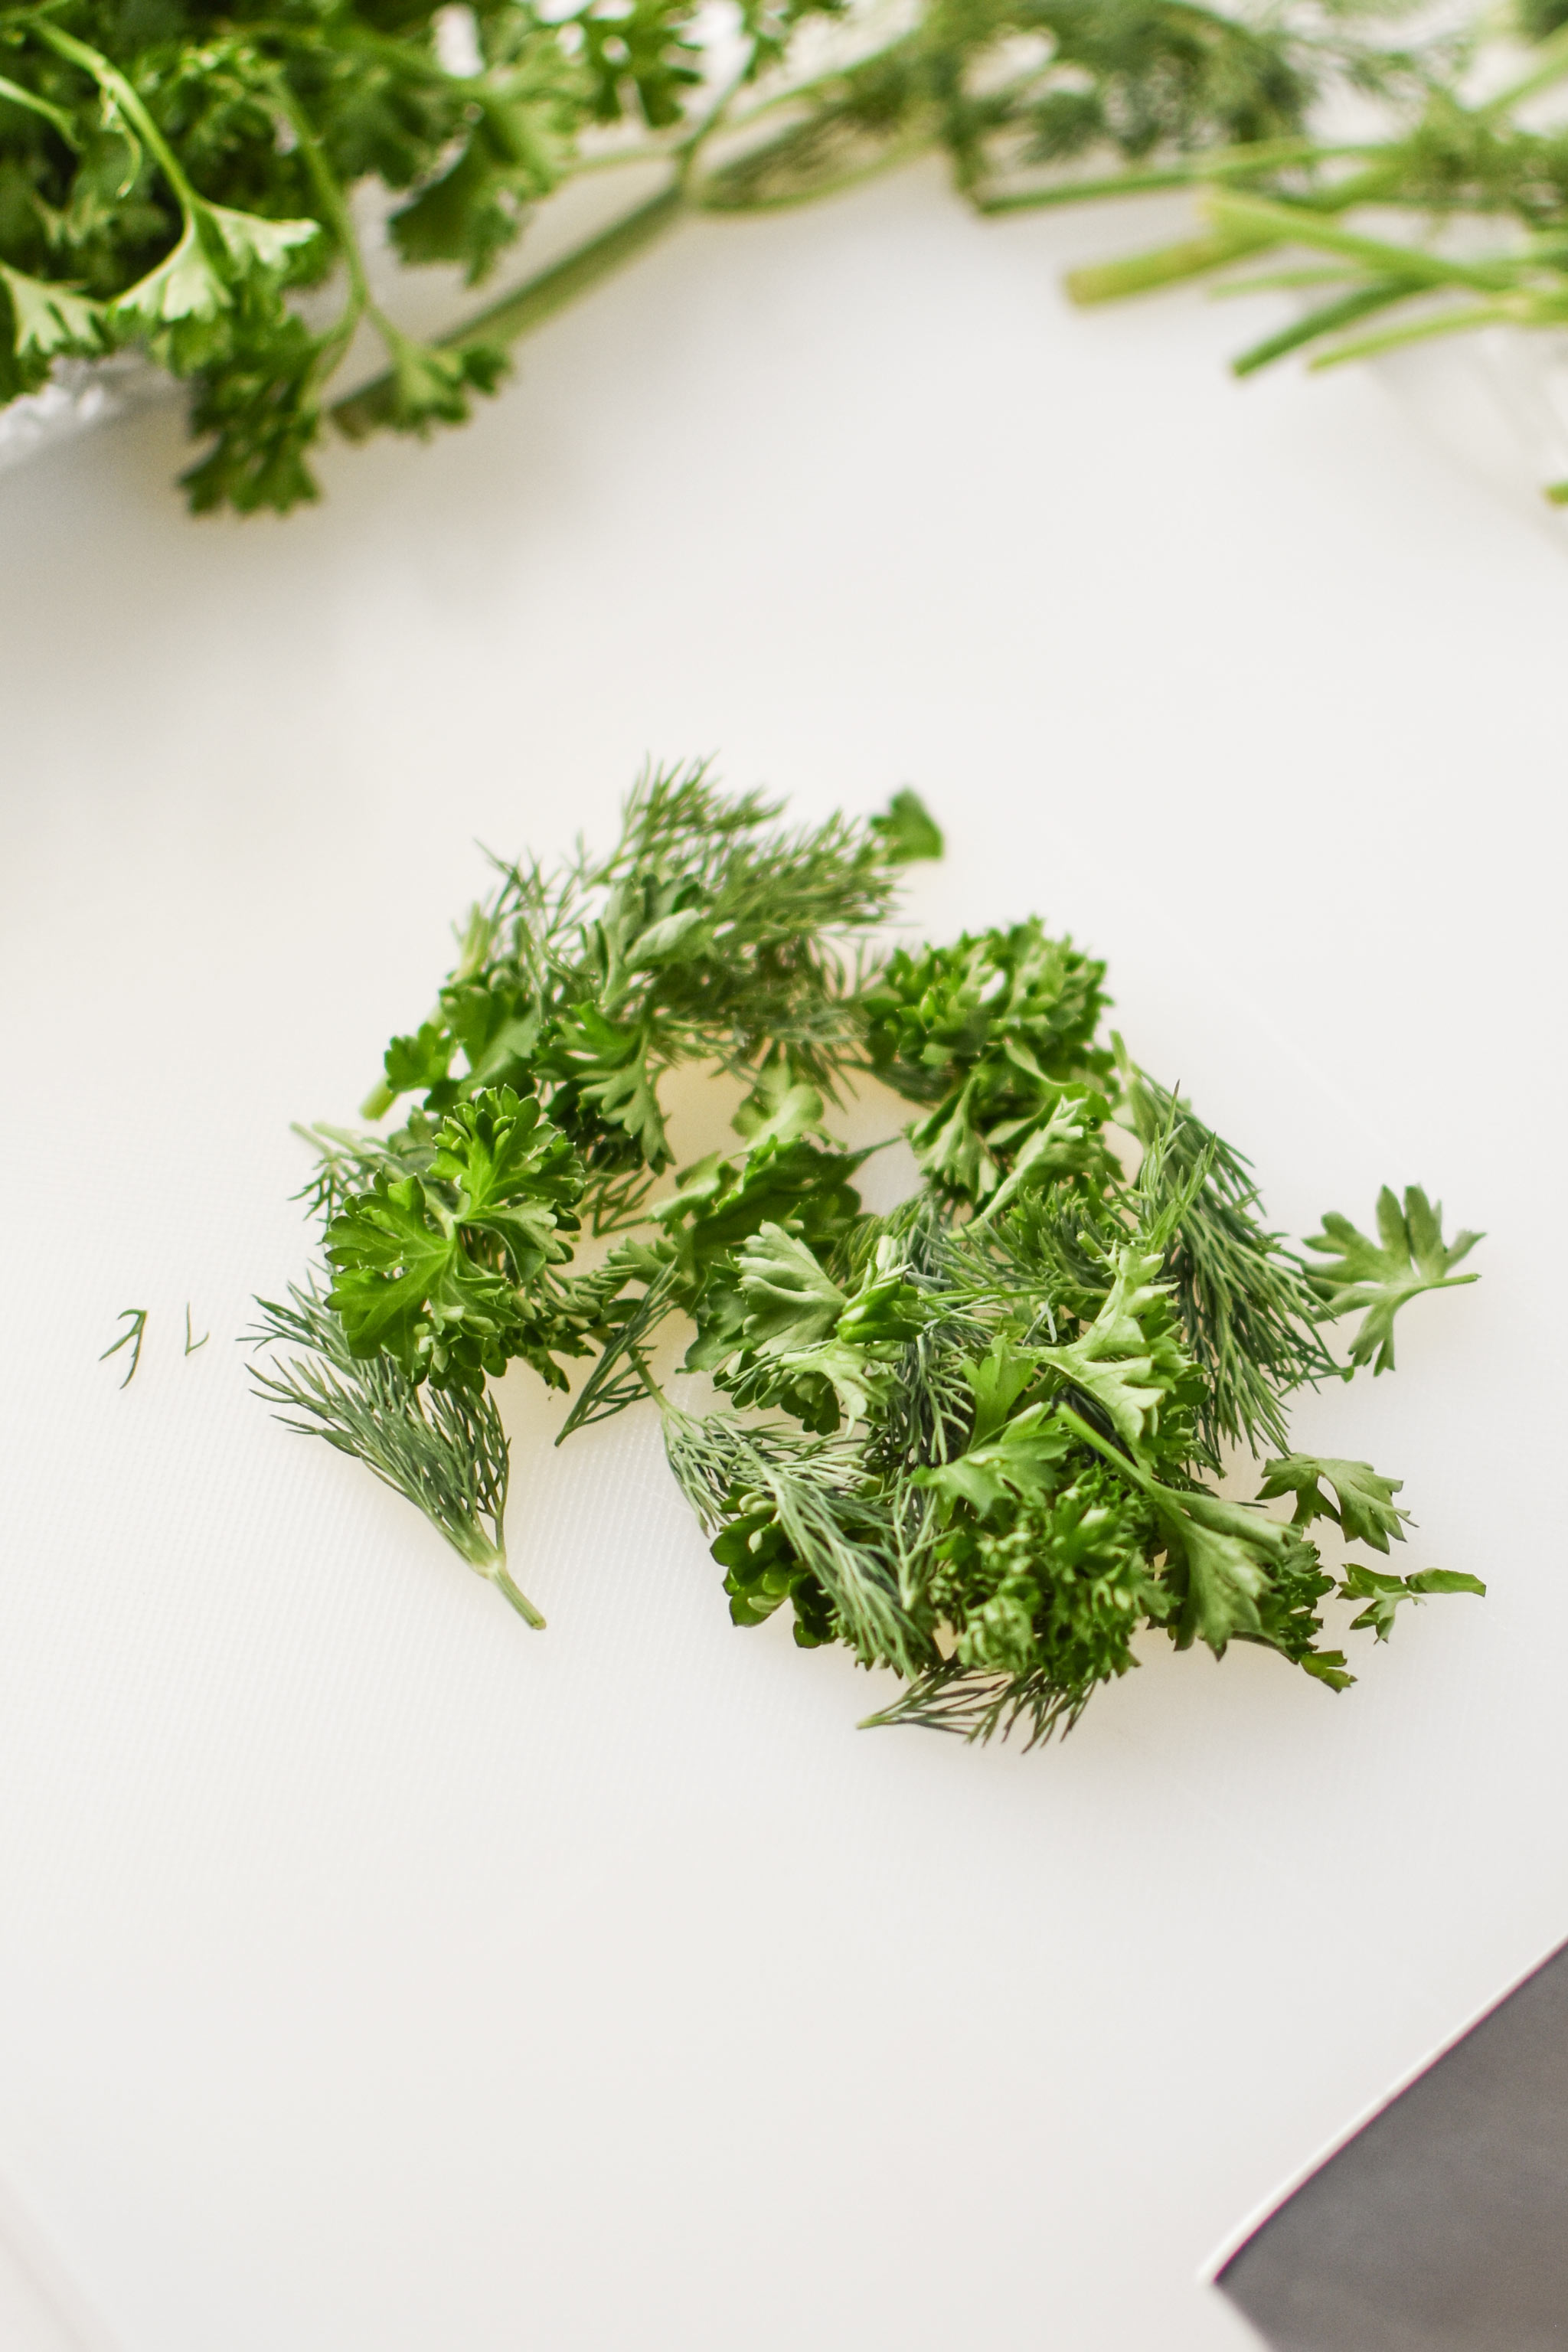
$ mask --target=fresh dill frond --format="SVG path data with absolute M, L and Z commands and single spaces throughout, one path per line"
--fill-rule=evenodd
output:
M 258 1300 L 264 1320 L 248 1337 L 251 1346 L 268 1352 L 253 1370 L 253 1388 L 291 1431 L 318 1437 L 359 1461 L 418 1509 L 472 1568 L 496 1584 L 529 1624 L 542 1630 L 544 1620 L 508 1571 L 503 1529 L 510 1474 L 510 1448 L 494 1400 L 487 1391 L 418 1390 L 389 1355 L 353 1355 L 341 1322 L 312 1279 L 303 1288 L 290 1284 L 286 1303 Z
M 145 1307 L 121 1309 L 117 1320 L 126 1323 L 127 1328 L 100 1355 L 99 1361 L 107 1360 L 128 1346 L 132 1350 L 127 1368 L 120 1383 L 121 1388 L 128 1386 L 139 1367 L 149 1314 Z
M 858 1447 L 766 1425 L 749 1429 L 722 1413 L 698 1420 L 668 1407 L 663 1415 L 666 1450 L 673 1473 L 707 1532 L 746 1523 L 748 1553 L 783 1560 L 785 1576 L 815 1584 L 835 1637 L 843 1640 L 863 1665 L 888 1664 L 905 1676 L 917 1674 L 935 1661 L 934 1640 L 912 1619 L 900 1596 L 896 1538 L 885 1508 L 858 1478 Z M 731 1565 L 731 1592 L 747 1593 L 744 1559 Z
M 1005 1740 L 1021 1727 L 1024 1753 L 1071 1730 L 1093 1695 L 1093 1687 L 1063 1689 L 1049 1671 L 1037 1669 L 1013 1675 L 976 1670 L 949 1660 L 911 1682 L 894 1702 L 862 1719 L 861 1728 L 908 1727 L 949 1733 L 971 1744 L 985 1745 L 994 1737 Z
M 403 1094 L 422 1094 L 424 1116 L 437 1116 L 487 1086 L 536 1091 L 581 1156 L 587 1177 L 582 1209 L 598 1232 L 631 1222 L 670 1153 L 658 1088 L 662 1073 L 690 1060 L 713 1062 L 754 1082 L 764 1069 L 780 1069 L 829 1095 L 858 1048 L 866 939 L 892 908 L 905 865 L 931 849 L 904 824 L 882 829 L 834 815 L 813 828 L 780 827 L 780 805 L 757 793 L 725 796 L 706 761 L 646 771 L 625 805 L 619 841 L 598 859 L 584 849 L 553 872 L 531 859 L 503 866 L 496 897 L 471 915 L 462 956 L 418 1031 L 392 1039 L 367 1114 L 377 1117 Z M 331 1171 L 352 1165 L 353 1139 L 338 1137 Z
M 1164 1259 L 1188 1346 L 1209 1379 L 1198 1417 L 1204 1438 L 1215 1454 L 1226 1443 L 1283 1448 L 1287 1442 L 1285 1402 L 1294 1391 L 1337 1374 L 1337 1366 L 1321 1339 L 1324 1299 L 1310 1271 L 1258 1216 L 1260 1196 L 1247 1160 L 1158 1082 L 1125 1064 L 1124 1097 L 1133 1129 L 1147 1151 L 1162 1139 L 1156 1194 L 1167 1198 L 1184 1186 L 1185 1201 Z

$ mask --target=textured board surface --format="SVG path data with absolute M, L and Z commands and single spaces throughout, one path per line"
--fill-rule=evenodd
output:
M 1194 298 L 1076 318 L 1056 292 L 1063 265 L 1157 238 L 1172 222 L 1131 213 L 982 226 L 919 171 L 816 213 L 692 228 L 529 347 L 519 383 L 461 436 L 331 457 L 325 503 L 285 525 L 187 522 L 165 486 L 182 458 L 175 416 L 150 413 L 0 480 L 0 693 L 5 751 L 0 962 L 9 1058 L 0 1416 L 8 1453 L 0 1713 L 0 2178 L 92 2352 L 510 2352 L 1048 2343 L 1054 2352 L 1199 2352 L 1250 2340 L 1205 2261 L 1568 1930 L 1561 1511 L 1552 1475 L 1568 1391 L 1548 1234 L 1562 1160 L 1562 556 L 1446 467 L 1370 381 L 1227 383 L 1224 359 L 1258 323 Z M 537 1639 L 356 1466 L 277 1429 L 247 1397 L 237 1345 L 250 1299 L 300 1266 L 294 1118 L 351 1117 L 389 1032 L 421 1017 L 481 856 L 605 835 L 640 758 L 706 751 L 816 814 L 916 784 L 949 829 L 951 859 L 918 879 L 912 919 L 938 932 L 1040 910 L 1104 954 L 1132 1050 L 1253 1154 L 1272 1213 L 1294 1232 L 1415 1180 L 1488 1234 L 1479 1284 L 1405 1317 L 1396 1377 L 1311 1402 L 1300 1441 L 1403 1475 L 1426 1563 L 1483 1574 L 1493 1596 L 1415 1610 L 1340 1699 L 1255 1652 L 1215 1664 L 1156 1644 L 1062 1748 L 1032 1757 L 853 1729 L 878 1686 L 773 1627 L 739 1634 L 647 1425 L 632 1420 L 551 1451 L 551 1408 L 515 1379 L 513 1547 L 551 1630 Z M 152 1317 L 136 1381 L 97 1360 L 127 1306 Z

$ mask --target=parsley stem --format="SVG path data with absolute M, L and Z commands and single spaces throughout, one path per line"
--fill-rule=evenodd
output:
M 1307 137 L 1255 142 L 1177 161 L 1166 168 L 1127 172 L 975 198 L 976 209 L 988 215 L 1122 195 L 1163 192 L 1257 172 L 1276 172 L 1292 165 L 1369 152 L 1365 147 L 1331 147 Z
M 132 83 L 99 52 L 51 23 L 40 22 L 35 26 L 38 36 L 61 57 L 86 71 L 115 103 L 152 152 L 176 198 L 187 223 L 207 209 Z
M 322 211 L 340 246 L 349 283 L 349 292 L 336 325 L 324 341 L 315 372 L 318 381 L 326 381 L 339 362 L 362 316 L 368 311 L 379 320 L 353 217 L 337 180 L 328 165 L 314 131 L 297 102 L 280 68 L 270 77 L 276 100 L 298 145 Z
M 1304 314 L 1288 327 L 1251 347 L 1231 362 L 1232 373 L 1240 378 L 1251 373 L 1323 333 L 1334 332 L 1409 297 L 1416 289 L 1407 278 L 1378 280 Z
M 688 185 L 702 145 L 719 126 L 746 76 L 742 68 L 686 140 L 666 151 L 677 165 L 674 180 L 667 187 L 509 294 L 434 340 L 437 349 L 458 351 L 476 344 L 508 345 L 522 339 L 675 225 L 686 208 Z M 389 420 L 395 404 L 396 371 L 390 369 L 334 404 L 331 416 L 347 439 L 361 440 Z M 365 1104 L 365 1116 L 377 1116 L 391 1105 L 378 1087 Z M 365 307 L 390 345 L 395 334 L 366 294 Z M 340 196 L 335 212 L 343 215 Z
M 1214 191 L 1210 214 L 1214 225 L 1207 235 L 1103 265 L 1084 268 L 1069 273 L 1065 282 L 1073 302 L 1085 306 L 1174 284 L 1289 241 L 1299 223 L 1306 225 L 1362 204 L 1382 200 L 1397 175 L 1397 164 L 1387 163 L 1357 173 L 1332 188 L 1292 204 L 1267 204 L 1220 186 Z M 1305 225 L 1299 229 L 1301 243 L 1323 242 Z
M 1314 373 L 1348 362 L 1442 335 L 1502 323 L 1562 326 L 1562 316 L 1533 319 L 1502 300 L 1491 303 L 1450 310 L 1371 335 L 1354 338 L 1316 354 L 1308 363 Z M 1406 288 L 1406 295 L 1431 290 L 1425 288 Z
M 23 108 L 50 123 L 66 144 L 79 153 L 81 143 L 68 115 L 40 96 L 5 76 L 0 74 L 0 99 L 10 104 Z
M 686 209 L 683 192 L 679 181 L 512 292 L 436 339 L 436 348 L 460 351 L 469 345 L 511 343 L 541 326 L 578 295 L 633 257 L 678 220 Z M 337 403 L 331 413 L 340 430 L 351 440 L 362 440 L 392 417 L 396 378 L 390 369 Z

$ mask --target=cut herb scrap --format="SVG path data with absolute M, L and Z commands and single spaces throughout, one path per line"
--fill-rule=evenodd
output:
M 117 1320 L 126 1323 L 127 1328 L 100 1355 L 99 1361 L 107 1360 L 128 1346 L 132 1350 L 127 1369 L 119 1385 L 122 1388 L 128 1386 L 139 1367 L 150 1310 L 142 1307 L 121 1310 Z
M 1470 1593 L 1484 1598 L 1488 1588 L 1482 1580 L 1459 1571 L 1425 1570 L 1405 1579 L 1357 1564 L 1352 1567 L 1339 1589 L 1345 1598 L 1365 1600 L 1369 1605 L 1352 1622 L 1352 1630 L 1373 1630 L 1379 1641 L 1387 1641 L 1393 1627 L 1395 1612 L 1401 1602 L 1434 1594 Z
M 1449 1246 L 1443 1244 L 1441 1203 L 1435 1210 L 1418 1186 L 1406 1190 L 1403 1207 L 1391 1188 L 1384 1187 L 1377 1203 L 1378 1243 L 1373 1242 L 1337 1212 L 1324 1216 L 1322 1233 L 1306 1241 L 1307 1248 L 1339 1264 L 1316 1276 L 1327 1320 L 1366 1309 L 1350 1350 L 1352 1366 L 1373 1365 L 1374 1375 L 1394 1368 L 1394 1321 L 1399 1309 L 1422 1292 L 1461 1286 L 1479 1279 L 1475 1273 L 1455 1276 L 1452 1271 L 1484 1236 L 1466 1230 Z
M 1184 1100 L 1134 1067 L 1120 1038 L 1113 1039 L 1125 1120 L 1152 1159 L 1140 1181 L 1167 1202 L 1182 1195 L 1166 1244 L 1165 1266 L 1190 1353 L 1207 1379 L 1198 1410 L 1198 1424 L 1212 1453 L 1229 1443 L 1257 1453 L 1259 1444 L 1286 1444 L 1283 1401 L 1298 1386 L 1313 1385 L 1336 1369 L 1321 1333 L 1321 1295 L 1304 1263 L 1262 1222 L 1260 1198 L 1247 1159 L 1201 1121 Z
M 557 870 L 506 865 L 496 898 L 470 914 L 458 965 L 443 986 L 436 1011 L 413 1036 L 395 1038 L 365 1115 L 379 1116 L 402 1095 L 426 1089 L 425 1110 L 443 1109 L 486 1083 L 543 1092 L 547 1110 L 582 1152 L 590 1172 L 589 1208 L 595 1214 L 610 1175 L 656 1172 L 668 1158 L 657 1091 L 661 1074 L 685 1061 L 715 1061 L 756 1083 L 768 1072 L 827 1091 L 855 1059 L 858 1027 L 856 958 L 892 907 L 909 854 L 906 840 L 834 815 L 818 826 L 791 830 L 775 824 L 782 807 L 757 793 L 730 798 L 718 790 L 707 762 L 647 772 L 628 801 L 616 849 L 598 861 L 584 851 Z
M 953 1197 L 982 1203 L 1058 1116 L 1065 1090 L 1075 1088 L 1089 1112 L 1089 1089 L 1110 1073 L 1111 1056 L 1091 1044 L 1107 1001 L 1100 991 L 1105 967 L 1080 954 L 1068 940 L 1051 940 L 1037 919 L 1006 931 L 963 937 L 951 948 L 895 951 L 863 1000 L 870 1061 L 876 1074 L 905 1097 L 933 1106 L 908 1131 L 921 1168 Z M 1058 1158 L 1070 1149 L 1059 1123 Z
M 506 866 L 495 898 L 471 914 L 432 1018 L 388 1047 L 382 1100 L 423 1089 L 423 1103 L 388 1134 L 309 1130 L 321 1158 L 306 1196 L 322 1215 L 333 1286 L 268 1311 L 270 1331 L 311 1348 L 263 1391 L 419 1502 L 451 1542 L 498 1580 L 506 1450 L 486 1383 L 519 1358 L 563 1389 L 573 1359 L 595 1355 L 561 1434 L 653 1402 L 673 1471 L 707 1531 L 737 1625 L 787 1613 L 802 1647 L 835 1643 L 906 1685 L 873 1719 L 1038 1741 L 1072 1726 L 1097 1690 L 1131 1672 L 1150 1635 L 1223 1658 L 1235 1642 L 1262 1646 L 1336 1691 L 1353 1679 L 1323 1617 L 1335 1596 L 1361 1604 L 1352 1629 L 1384 1640 L 1405 1601 L 1483 1589 L 1459 1572 L 1326 1567 L 1313 1535 L 1321 1521 L 1385 1557 L 1410 1525 L 1400 1486 L 1363 1461 L 1291 1452 L 1286 1423 L 1293 1396 L 1341 1372 L 1324 1334 L 1342 1311 L 1365 1310 L 1350 1366 L 1390 1360 L 1393 1314 L 1423 1288 L 1453 1286 L 1473 1235 L 1447 1245 L 1424 1194 L 1384 1195 L 1378 1244 L 1331 1215 L 1313 1246 L 1338 1269 L 1316 1274 L 1266 1222 L 1248 1163 L 1103 1031 L 1105 967 L 1034 919 L 936 947 L 879 949 L 871 927 L 890 910 L 901 866 L 941 836 L 908 793 L 884 819 L 792 831 L 754 794 L 728 800 L 705 767 L 645 775 L 607 857 Z M 903 1096 L 921 1174 L 916 1194 L 885 1217 L 866 1213 L 856 1186 L 865 1159 L 829 1132 L 836 1093 L 870 1075 Z M 743 1082 L 732 1143 L 672 1175 L 661 1081 L 693 1060 Z M 689 1411 L 655 1369 L 679 1332 L 685 1375 L 706 1375 L 726 1401 L 712 1412 Z M 1225 1448 L 1260 1461 L 1253 1502 L 1217 1491 Z M 585 1227 L 609 1238 L 595 1264 L 579 1261 Z
M 542 1631 L 545 1621 L 511 1579 L 507 1564 L 504 1523 L 510 1473 L 509 1446 L 493 1398 L 485 1391 L 418 1390 L 387 1353 L 358 1357 L 350 1350 L 342 1323 L 313 1282 L 303 1288 L 290 1285 L 286 1303 L 258 1300 L 264 1320 L 248 1337 L 255 1349 L 268 1351 L 254 1370 L 254 1391 L 295 1432 L 316 1436 L 365 1464 L 378 1478 L 415 1505 L 469 1565 L 493 1582 L 527 1622 Z
M 843 1641 L 863 1666 L 887 1665 L 903 1675 L 916 1675 L 937 1659 L 934 1639 L 910 1611 L 901 1590 L 898 1533 L 887 1497 L 864 1484 L 854 1444 L 764 1425 L 749 1429 L 724 1413 L 698 1420 L 667 1405 L 663 1409 L 665 1444 L 673 1473 L 706 1530 L 723 1539 L 744 1522 L 749 1528 L 744 1541 L 726 1544 L 732 1562 L 742 1549 L 753 1559 L 762 1549 L 758 1514 L 777 1531 L 769 1549 L 804 1580 L 806 1591 L 795 1602 L 797 1622 L 806 1627 L 806 1647 L 828 1638 Z M 743 1579 L 745 1568 L 731 1565 L 730 1575 Z
M 521 1355 L 553 1386 L 566 1385 L 554 1356 L 582 1354 L 584 1344 L 564 1293 L 549 1285 L 547 1269 L 568 1261 L 585 1172 L 566 1137 L 543 1116 L 537 1099 L 489 1087 L 448 1112 L 434 1134 L 422 1172 L 397 1178 L 382 1170 L 368 1192 L 349 1194 L 327 1227 L 323 1247 L 336 1276 L 326 1303 L 342 1319 L 348 1347 L 357 1357 L 388 1352 L 409 1380 L 474 1389 Z

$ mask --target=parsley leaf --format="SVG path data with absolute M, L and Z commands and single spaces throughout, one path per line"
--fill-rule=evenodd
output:
M 564 1381 L 552 1355 L 581 1352 L 580 1339 L 548 1292 L 529 1293 L 546 1268 L 571 1256 L 564 1235 L 577 1229 L 571 1205 L 581 1196 L 584 1174 L 566 1138 L 542 1114 L 535 1099 L 521 1100 L 509 1088 L 486 1091 L 447 1117 L 425 1173 L 398 1178 L 383 1170 L 368 1192 L 349 1194 L 327 1226 L 324 1251 L 336 1274 L 326 1302 L 342 1318 L 351 1353 L 366 1357 L 384 1349 L 410 1380 L 477 1388 L 512 1354 L 524 1355 L 555 1384 Z
M 757 1351 L 777 1354 L 816 1345 L 834 1330 L 847 1302 L 844 1292 L 823 1271 L 810 1249 L 774 1223 L 767 1223 L 737 1251 L 741 1290 L 747 1310 L 742 1328 L 747 1344 Z
M 1369 1605 L 1352 1621 L 1352 1630 L 1373 1630 L 1379 1643 L 1388 1640 L 1398 1606 L 1405 1601 L 1418 1601 L 1427 1594 L 1468 1592 L 1485 1598 L 1487 1587 L 1480 1580 L 1463 1572 L 1431 1570 L 1420 1571 L 1406 1580 L 1355 1563 L 1352 1565 L 1339 1589 L 1346 1598 L 1365 1600 Z
M 1394 1503 L 1393 1496 L 1402 1490 L 1403 1481 L 1381 1478 L 1369 1463 L 1297 1455 L 1290 1455 L 1267 1463 L 1259 1497 L 1264 1500 L 1292 1493 L 1297 1496 L 1292 1523 L 1302 1528 L 1323 1517 L 1340 1526 L 1348 1539 L 1364 1541 L 1386 1554 L 1390 1538 L 1403 1541 L 1409 1515 Z M 1321 1491 L 1325 1484 L 1333 1487 L 1338 1507 Z
M 886 814 L 870 819 L 871 831 L 881 837 L 892 860 L 899 863 L 940 859 L 943 854 L 943 836 L 917 793 L 907 788 L 895 793 Z
M 643 1162 L 656 1172 L 669 1163 L 670 1151 L 649 1061 L 650 1036 L 640 1025 L 618 1026 L 586 1001 L 563 1015 L 541 1066 L 565 1084 L 566 1095 L 559 1108 L 567 1123 L 576 1124 L 584 1106 L 605 1127 L 621 1129 L 633 1141 Z
M 1366 1310 L 1350 1350 L 1353 1367 L 1372 1363 L 1375 1374 L 1394 1368 L 1394 1319 L 1400 1307 L 1425 1291 L 1457 1286 L 1478 1279 L 1476 1274 L 1455 1276 L 1452 1271 L 1484 1236 L 1462 1230 L 1450 1246 L 1442 1242 L 1442 1206 L 1433 1207 L 1418 1186 L 1406 1190 L 1402 1209 L 1397 1196 L 1385 1185 L 1377 1201 L 1378 1242 L 1373 1242 L 1337 1212 L 1324 1215 L 1322 1234 L 1309 1238 L 1305 1245 L 1318 1255 L 1339 1262 L 1316 1278 L 1329 1318 Z

